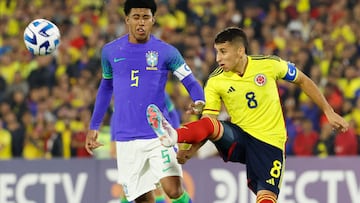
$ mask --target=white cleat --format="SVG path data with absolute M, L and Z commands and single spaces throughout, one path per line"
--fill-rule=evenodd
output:
M 166 120 L 157 106 L 153 104 L 150 104 L 147 108 L 147 119 L 150 126 L 154 131 L 159 138 L 161 142 L 162 145 L 166 147 L 170 147 L 174 146 L 177 142 L 177 134 L 176 130 L 172 127 L 170 123 Z

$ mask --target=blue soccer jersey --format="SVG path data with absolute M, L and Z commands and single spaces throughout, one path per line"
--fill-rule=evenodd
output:
M 177 49 L 151 35 L 150 40 L 143 44 L 136 44 L 128 42 L 128 35 L 124 36 L 105 45 L 102 51 L 102 67 L 103 85 L 100 85 L 97 100 L 105 98 L 106 102 L 102 102 L 107 105 L 95 105 L 93 116 L 90 125 L 90 129 L 98 129 L 100 125 L 103 115 L 96 112 L 105 112 L 103 108 L 107 108 L 111 98 L 109 95 L 113 95 L 114 101 L 113 135 L 116 141 L 124 141 L 136 139 L 144 139 L 155 138 L 156 136 L 148 124 L 146 117 L 146 109 L 149 104 L 156 104 L 162 111 L 165 117 L 168 118 L 168 111 L 166 107 L 164 91 L 168 76 L 170 70 L 188 89 L 192 89 L 194 83 L 186 83 L 186 78 L 193 78 L 192 72 Z M 202 90 L 198 91 L 189 92 L 193 100 L 204 100 Z M 195 89 L 202 89 L 198 83 Z

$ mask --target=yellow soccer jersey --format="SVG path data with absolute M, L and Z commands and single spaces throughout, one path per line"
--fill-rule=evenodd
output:
M 295 80 L 298 72 L 294 64 L 285 61 L 276 56 L 248 56 L 248 63 L 244 74 L 242 77 L 233 72 L 224 72 L 222 68 L 217 68 L 210 76 L 205 86 L 205 99 L 206 103 L 203 114 L 209 114 L 218 115 L 221 108 L 221 101 L 223 101 L 230 116 L 232 122 L 236 124 L 251 135 L 262 141 L 277 147 L 283 150 L 287 136 L 276 80 L 283 79 L 291 82 Z

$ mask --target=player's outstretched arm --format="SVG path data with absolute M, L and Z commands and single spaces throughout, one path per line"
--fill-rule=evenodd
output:
M 348 130 L 349 126 L 348 122 L 343 118 L 335 112 L 319 89 L 313 81 L 303 73 L 304 72 L 299 71 L 297 79 L 296 78 L 295 83 L 299 85 L 302 90 L 317 104 L 324 113 L 326 116 L 330 124 L 336 129 L 344 132 Z

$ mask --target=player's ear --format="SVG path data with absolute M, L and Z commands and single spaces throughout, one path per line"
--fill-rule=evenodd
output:
M 240 54 L 241 56 L 245 54 L 245 47 L 244 46 L 239 46 L 238 49 L 239 56 Z
M 156 24 L 155 23 L 156 20 L 154 16 L 152 19 L 152 24 Z
M 129 22 L 129 17 L 127 15 L 125 18 L 125 22 L 128 26 Z
M 236 49 L 236 53 L 240 56 L 242 56 L 242 49 L 239 45 Z

